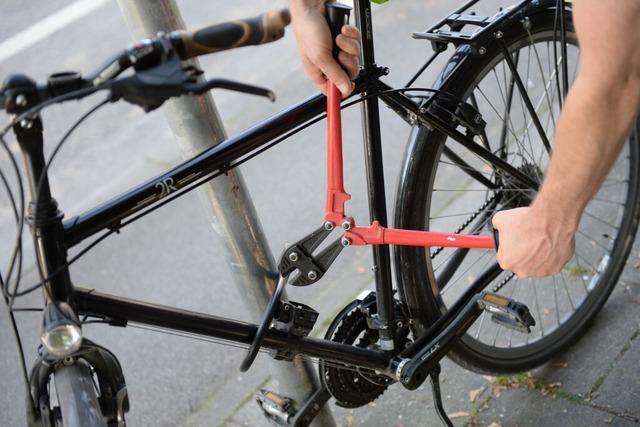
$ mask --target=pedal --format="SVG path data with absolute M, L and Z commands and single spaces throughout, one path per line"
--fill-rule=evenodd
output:
M 524 333 L 530 333 L 532 328 L 536 323 L 527 306 L 524 304 L 500 295 L 484 292 L 478 302 L 481 308 L 492 314 L 491 320 L 496 323 L 511 329 Z
M 272 425 L 279 427 L 286 427 L 290 426 L 290 422 L 295 414 L 292 399 L 282 397 L 274 392 L 265 389 L 261 389 L 259 393 L 256 394 L 256 401 L 262 410 L 266 418 L 270 421 Z

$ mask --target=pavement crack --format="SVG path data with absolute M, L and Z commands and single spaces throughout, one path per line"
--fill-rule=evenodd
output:
M 500 376 L 493 379 L 489 387 L 490 392 L 488 397 L 482 401 L 480 406 L 474 405 L 471 410 L 471 414 L 465 427 L 475 427 L 477 425 L 477 420 L 483 408 L 487 408 L 493 397 L 499 397 L 501 393 L 511 390 L 522 389 L 532 391 L 538 391 L 543 398 L 552 399 L 559 398 L 580 405 L 589 407 L 615 417 L 640 424 L 640 418 L 634 416 L 623 412 L 619 412 L 611 408 L 591 401 L 592 393 L 585 396 L 564 391 L 560 389 L 561 383 L 556 383 L 548 384 L 542 377 L 538 377 L 525 372 L 511 376 Z M 612 364 L 611 369 L 618 359 L 619 360 L 630 347 L 632 342 L 640 335 L 640 330 L 637 330 L 629 339 L 623 347 Z M 604 379 L 598 383 L 598 388 Z
M 486 398 L 481 399 L 481 397 L 486 391 L 490 389 L 490 386 L 485 386 L 475 399 L 473 400 L 471 409 L 470 409 L 468 418 L 463 427 L 474 427 L 479 426 L 478 421 L 480 416 L 483 411 L 489 407 L 489 404 L 493 398 L 493 395 L 490 391 Z
M 631 346 L 631 344 L 640 334 L 640 329 L 637 329 L 625 343 L 612 362 L 608 365 L 603 374 L 599 376 L 596 380 L 593 385 L 586 394 L 585 401 L 589 401 L 594 398 L 597 394 L 598 390 L 604 382 L 607 377 Z
M 234 418 L 236 415 L 242 408 L 245 404 L 252 400 L 258 391 L 265 387 L 272 378 L 272 376 L 270 375 L 262 382 L 252 391 L 246 395 L 244 399 L 241 400 L 231 412 L 231 414 L 224 419 L 219 425 L 218 427 L 226 427 L 229 423 L 233 421 L 238 422 Z

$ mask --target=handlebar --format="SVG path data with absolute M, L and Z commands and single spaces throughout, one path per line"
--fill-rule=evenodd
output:
M 283 8 L 269 11 L 252 18 L 226 22 L 217 24 L 193 31 L 177 31 L 170 34 L 171 41 L 180 54 L 181 59 L 187 59 L 206 54 L 244 46 L 265 44 L 283 38 L 285 27 L 290 23 L 291 19 L 288 9 Z
M 273 100 L 273 95 L 269 90 L 217 79 L 200 85 L 193 80 L 195 73 L 186 66 L 181 71 L 179 61 L 202 55 L 244 46 L 265 44 L 280 39 L 284 34 L 284 29 L 290 22 L 290 12 L 286 9 L 275 9 L 252 18 L 220 23 L 193 31 L 175 31 L 168 35 L 160 34 L 154 38 L 139 41 L 113 57 L 99 69 L 83 78 L 74 73 L 64 73 L 57 75 L 54 81 L 50 79 L 46 85 L 37 85 L 25 75 L 11 75 L 0 89 L 0 110 L 6 109 L 9 113 L 19 113 L 46 101 L 79 99 L 99 89 L 118 87 L 119 95 L 128 101 L 145 98 L 143 91 L 154 92 L 145 96 L 157 95 L 156 102 L 143 106 L 146 110 L 158 107 L 166 98 L 186 93 L 196 94 L 212 88 L 217 87 L 264 96 Z M 169 63 L 173 62 L 173 68 L 167 68 L 174 73 L 163 79 L 156 75 L 151 70 Z M 136 70 L 136 74 L 148 74 L 136 80 L 129 77 L 118 80 L 114 79 L 131 66 Z M 136 92 L 133 97 L 122 96 L 127 84 L 139 86 L 135 88 L 128 88 L 130 92 Z M 183 75 L 184 81 L 174 81 Z M 77 93 L 78 97 L 72 97 L 73 93 Z

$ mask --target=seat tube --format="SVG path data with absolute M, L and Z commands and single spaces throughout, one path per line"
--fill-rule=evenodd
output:
M 379 106 L 377 98 L 373 97 L 365 100 L 361 105 L 364 151 L 367 174 L 367 183 L 370 217 L 371 221 L 378 221 L 381 226 L 387 227 L 387 215 L 381 142 Z M 373 268 L 375 278 L 378 318 L 380 330 L 380 345 L 383 350 L 393 350 L 393 295 L 389 245 L 373 245 L 372 249 L 373 255 Z M 370 76 L 375 75 L 376 70 L 372 26 L 371 4 L 369 0 L 356 0 L 354 4 L 355 8 L 356 24 L 362 33 L 362 62 L 365 73 Z
M 57 202 L 51 196 L 51 192 L 45 164 L 43 149 L 43 133 L 42 122 L 40 118 L 26 119 L 14 125 L 14 131 L 23 155 L 26 174 L 28 178 L 31 201 L 28 208 L 27 219 L 32 229 L 36 246 L 37 260 L 45 277 L 53 275 L 48 282 L 51 295 L 56 301 L 67 302 L 73 306 L 72 295 L 72 286 L 68 270 L 65 266 L 67 261 L 62 222 L 63 215 L 58 209 Z M 38 191 L 38 186 L 41 175 L 45 174 Z M 37 197 L 37 210 L 35 209 Z

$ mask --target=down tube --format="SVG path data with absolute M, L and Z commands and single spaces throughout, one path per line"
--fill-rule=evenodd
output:
M 102 319 L 109 319 L 114 325 L 125 326 L 131 323 L 225 340 L 247 345 L 252 342 L 257 330 L 257 325 L 203 313 L 194 312 L 100 293 L 90 289 L 76 288 L 75 298 L 79 314 Z M 272 350 L 281 351 L 285 354 L 302 354 L 312 357 L 382 370 L 388 367 L 390 356 L 381 351 L 309 337 L 295 337 L 276 330 L 267 330 L 263 346 Z
M 233 161 L 263 146 L 293 129 L 316 117 L 325 111 L 326 103 L 324 95 L 317 94 L 272 117 L 265 120 L 240 134 L 217 145 L 186 161 L 169 171 L 84 213 L 64 221 L 65 237 L 65 245 L 68 249 L 90 236 L 105 229 L 118 228 L 122 220 L 158 202 L 166 196 L 216 171 L 223 170 Z

